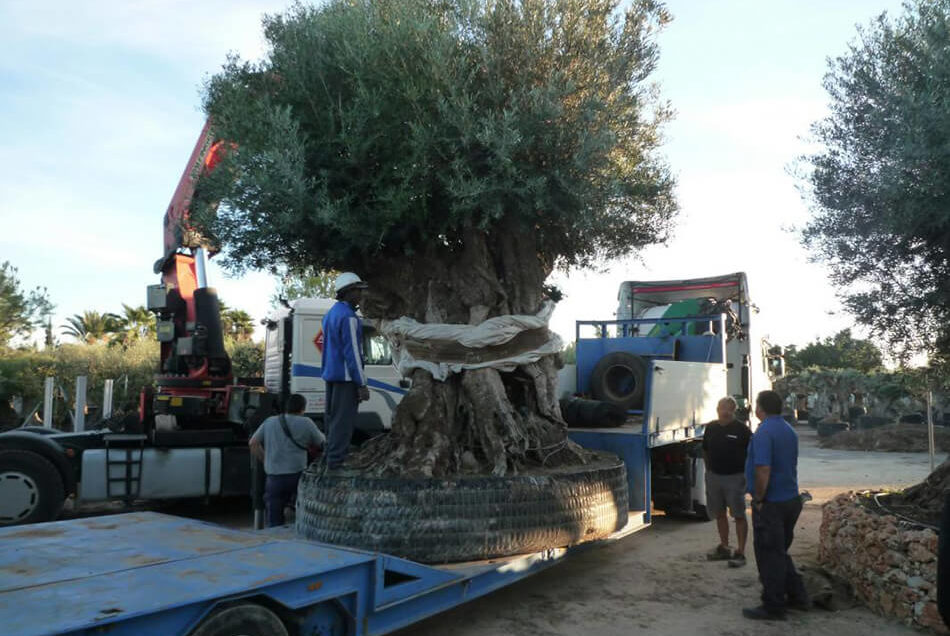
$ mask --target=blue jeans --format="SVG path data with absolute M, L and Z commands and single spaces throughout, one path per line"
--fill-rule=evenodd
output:
M 267 475 L 264 497 L 268 527 L 283 526 L 285 522 L 284 509 L 296 493 L 298 483 L 301 473 L 291 473 L 287 474 Z
M 358 412 L 359 403 L 358 386 L 352 382 L 326 382 L 326 395 L 325 418 L 327 429 L 326 459 L 328 468 L 333 469 L 342 466 L 350 446 Z

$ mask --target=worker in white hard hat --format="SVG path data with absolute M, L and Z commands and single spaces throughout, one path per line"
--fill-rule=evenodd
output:
M 337 302 L 324 317 L 322 325 L 324 341 L 322 377 L 326 385 L 325 421 L 328 435 L 326 454 L 327 468 L 333 470 L 342 467 L 349 448 L 357 416 L 359 402 L 369 400 L 367 377 L 363 368 L 363 352 L 362 321 L 356 313 L 367 285 L 359 276 L 351 272 L 344 272 L 337 277 L 334 285 Z

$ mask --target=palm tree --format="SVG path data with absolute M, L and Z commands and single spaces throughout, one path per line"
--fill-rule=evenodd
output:
M 143 306 L 132 307 L 123 303 L 123 315 L 120 319 L 120 326 L 115 340 L 122 344 L 127 345 L 144 338 L 155 335 L 156 321 L 155 315 Z
M 106 340 L 121 328 L 122 319 L 115 314 L 108 312 L 102 314 L 94 310 L 87 310 L 81 314 L 76 314 L 66 319 L 67 324 L 61 326 L 63 334 L 70 336 L 83 343 L 91 344 Z
M 254 328 L 254 322 L 252 317 L 245 311 L 231 308 L 223 301 L 219 300 L 219 313 L 223 335 L 238 341 L 246 341 L 252 339 Z

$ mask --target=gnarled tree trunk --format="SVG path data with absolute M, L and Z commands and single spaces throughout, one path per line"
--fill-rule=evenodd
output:
M 390 433 L 370 441 L 347 462 L 372 473 L 429 476 L 437 477 L 462 473 L 491 473 L 499 476 L 533 466 L 586 462 L 587 453 L 567 439 L 567 430 L 558 406 L 556 356 L 545 356 L 536 362 L 521 366 L 509 373 L 490 368 L 466 370 L 438 382 L 427 370 L 415 369 L 411 372 L 412 386 L 396 410 Z M 538 256 L 531 233 L 511 227 L 492 236 L 471 230 L 458 243 L 435 246 L 428 253 L 393 262 L 366 275 L 371 287 L 363 309 L 369 318 L 394 319 L 405 315 L 425 323 L 478 324 L 488 318 L 509 314 L 535 315 L 543 303 L 543 284 L 553 267 Z

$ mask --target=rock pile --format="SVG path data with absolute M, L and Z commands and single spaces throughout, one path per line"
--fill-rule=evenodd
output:
M 930 628 L 940 634 L 950 634 L 939 614 L 936 603 L 936 559 L 938 536 L 934 531 L 911 526 L 888 514 L 881 514 L 863 505 L 858 495 L 846 492 L 824 505 L 820 532 L 819 559 L 824 568 L 853 585 L 855 595 L 874 611 L 885 616 L 900 619 L 912 626 Z

